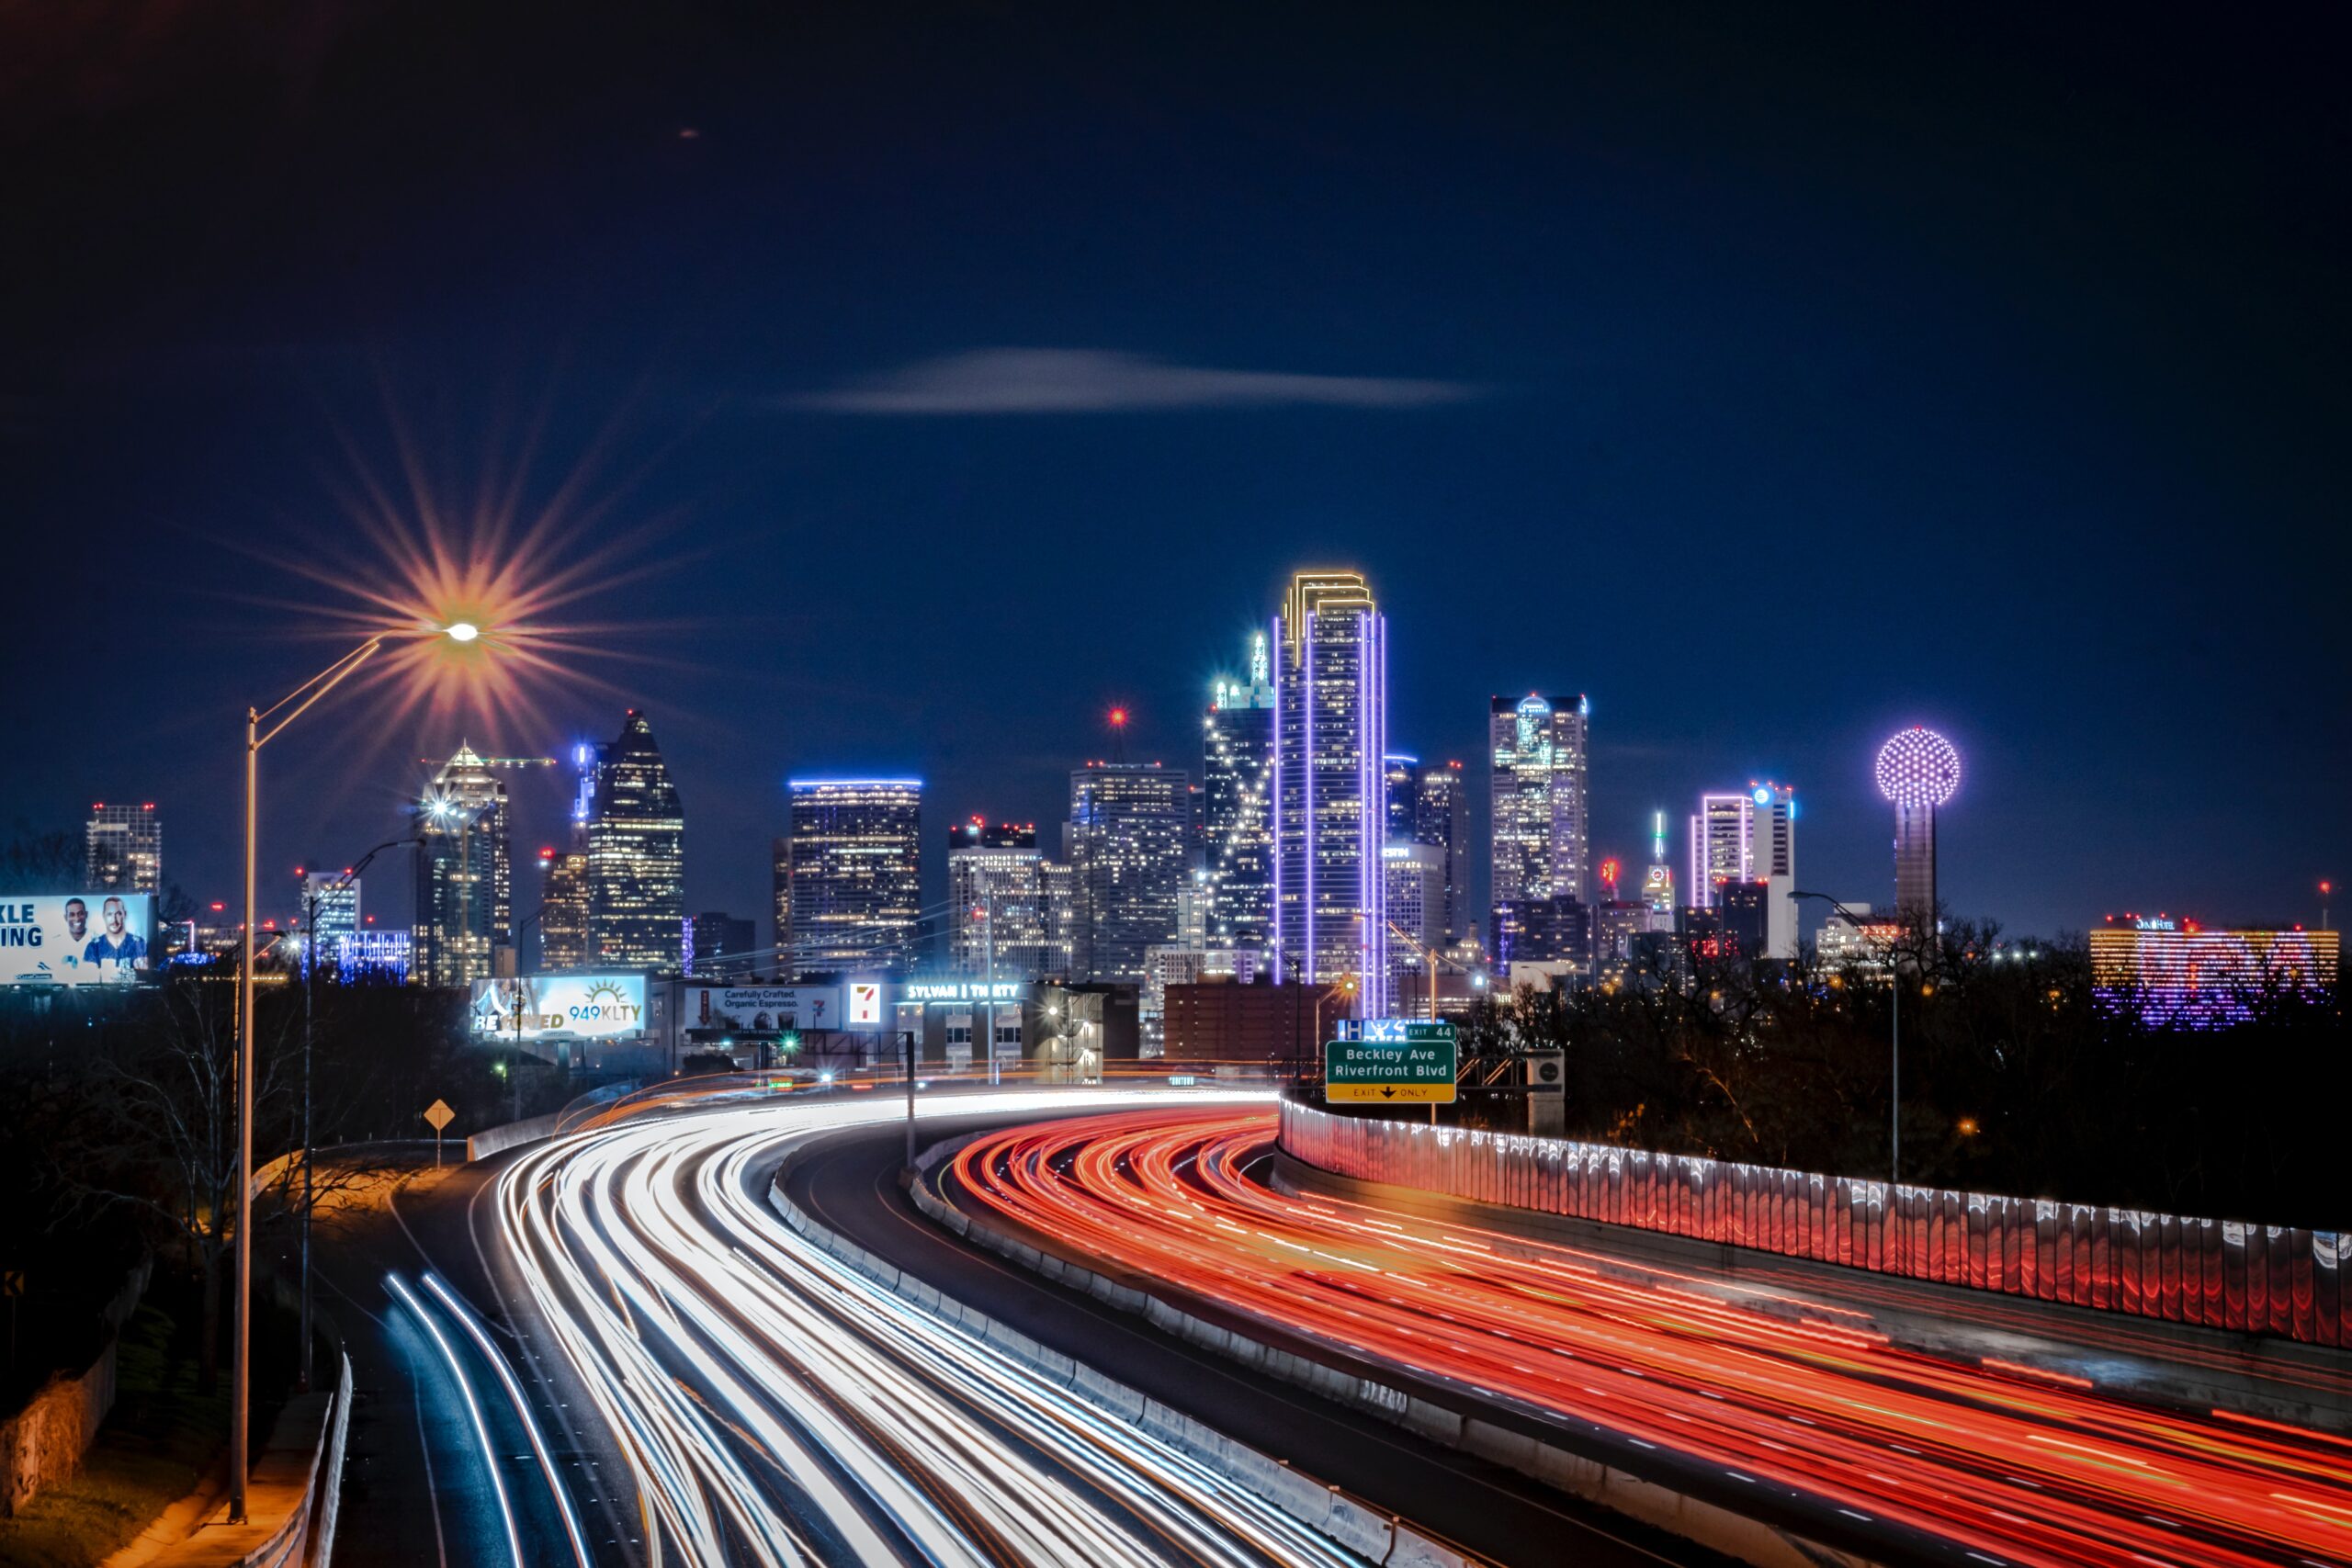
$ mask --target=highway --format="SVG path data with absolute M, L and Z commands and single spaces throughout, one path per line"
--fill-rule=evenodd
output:
M 2192 1418 L 2118 1401 L 2061 1377 L 1901 1351 L 1867 1328 L 1863 1314 L 1791 1318 L 1752 1312 L 1660 1278 L 1643 1285 L 1597 1269 L 1572 1250 L 1331 1200 L 1285 1198 L 1245 1173 L 1272 1142 L 1272 1116 L 1261 1108 L 1135 1109 L 999 1132 L 971 1144 L 953 1164 L 955 1201 L 1043 1237 L 1065 1255 L 1091 1257 L 1334 1348 L 1651 1454 L 1718 1497 L 1752 1496 L 1758 1515 L 1810 1521 L 1819 1537 L 1891 1558 L 1984 1564 L 2311 1564 L 2352 1561 L 2352 1441 L 2246 1418 Z
M 783 1227 L 765 1201 L 768 1174 L 796 1144 L 897 1118 L 899 1102 L 865 1095 L 630 1116 L 589 1134 L 534 1146 L 400 1211 L 409 1247 L 344 1248 L 334 1262 L 339 1308 L 372 1325 L 416 1387 L 413 1401 L 437 1561 L 468 1562 L 1338 1564 L 1359 1561 L 1323 1536 L 1180 1451 L 850 1269 Z M 355 1562 L 427 1561 L 412 1487 L 387 1467 L 374 1496 L 362 1485 L 342 1545 Z M 963 1095 L 924 1110 L 1029 1122 L 1053 1111 L 1136 1104 L 1132 1090 Z M 386 1451 L 393 1422 L 371 1419 L 373 1452 Z M 352 1288 L 355 1272 L 382 1266 L 378 1292 Z

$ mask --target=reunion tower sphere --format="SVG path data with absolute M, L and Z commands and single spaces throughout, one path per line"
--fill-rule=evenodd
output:
M 1960 760 L 1956 749 L 1939 733 L 1917 726 L 1895 734 L 1883 744 L 1875 761 L 1879 789 L 1895 807 L 1896 907 L 1902 917 L 1930 930 L 1937 917 L 1936 810 L 1951 798 L 1960 781 Z
M 1916 726 L 1896 733 L 1883 745 L 1876 761 L 1876 782 L 1885 798 L 1900 807 L 1939 807 L 1951 800 L 1960 782 L 1961 765 L 1958 751 L 1945 737 L 1923 727 Z

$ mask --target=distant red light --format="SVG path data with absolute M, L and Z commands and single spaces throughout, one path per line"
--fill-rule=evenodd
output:
M 1115 728 L 1124 728 L 1128 721 L 1128 711 L 1123 707 L 1113 707 L 1109 714 L 1109 722 Z
M 225 907 L 223 903 L 220 902 L 214 902 L 209 905 L 210 910 L 214 912 L 220 912 L 223 911 Z

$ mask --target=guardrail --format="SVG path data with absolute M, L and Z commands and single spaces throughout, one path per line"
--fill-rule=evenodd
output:
M 295 1397 L 280 1415 L 249 1474 L 246 1524 L 208 1523 L 187 1540 L 153 1560 L 156 1568 L 329 1568 L 339 1509 L 341 1478 L 352 1398 L 352 1373 L 348 1356 L 339 1356 L 340 1371 L 334 1391 Z
M 1280 1106 L 1282 1149 L 1296 1159 L 1335 1174 L 1477 1201 L 1620 1225 L 1933 1282 L 2201 1327 L 2245 1332 L 2327 1347 L 2352 1347 L 2352 1293 L 2343 1283 L 2352 1235 L 1889 1183 L 1549 1138 L 1334 1115 L 1286 1100 Z

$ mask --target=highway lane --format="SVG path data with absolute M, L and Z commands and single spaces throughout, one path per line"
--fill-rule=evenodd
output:
M 1548 1414 L 1713 1472 L 1714 1491 L 1806 1507 L 1825 1536 L 1959 1563 L 2322 1563 L 2352 1559 L 2352 1443 L 2240 1419 L 2192 1419 L 2131 1405 L 2055 1379 L 1899 1351 L 1850 1319 L 1788 1322 L 1661 1283 L 1645 1288 L 1579 1263 L 1572 1252 L 1333 1201 L 1285 1199 L 1243 1174 L 1272 1137 L 1268 1113 L 1182 1111 L 1123 1112 L 991 1136 L 972 1145 L 954 1167 L 958 1195 L 1077 1252 L 1172 1281 L 1184 1291 L 1490 1398 Z
M 642 1532 L 622 1456 L 595 1422 L 573 1420 L 586 1400 L 560 1359 L 546 1356 L 526 1314 L 518 1327 L 503 1304 L 518 1280 L 493 1271 L 495 1252 L 477 1246 L 476 1226 L 487 1224 L 495 1168 L 467 1166 L 435 1179 L 426 1164 L 422 1190 L 401 1186 L 386 1204 L 340 1211 L 321 1225 L 316 1255 L 320 1309 L 336 1320 L 354 1366 L 355 1393 L 337 1543 L 337 1562 L 362 1568 L 512 1563 L 506 1512 L 531 1562 L 574 1562 L 560 1510 L 499 1371 L 513 1376 L 582 1530 L 590 1562 L 642 1562 Z M 427 1277 L 451 1281 L 451 1293 L 497 1354 L 494 1363 L 452 1310 L 427 1292 Z M 482 1425 L 477 1427 L 458 1379 L 470 1386 Z
M 1680 1540 L 1556 1493 L 1540 1483 L 1253 1372 L 946 1234 L 916 1212 L 898 1182 L 904 1145 L 894 1128 L 843 1131 L 812 1142 L 794 1157 L 783 1179 L 786 1191 L 805 1213 L 900 1269 L 1062 1353 L 1084 1359 L 1155 1399 L 1306 1469 L 1499 1562 L 1536 1565 L 1571 1562 L 1592 1568 L 1715 1568 L 1726 1560 Z M 990 1116 L 960 1116 L 923 1128 L 926 1145 L 1005 1124 L 1002 1112 Z
M 1328 1540 L 1180 1453 L 856 1274 L 782 1227 L 765 1203 L 763 1172 L 794 1141 L 825 1130 L 895 1117 L 899 1105 L 865 1099 L 751 1106 L 632 1120 L 520 1154 L 490 1184 L 499 1269 L 519 1281 L 512 1304 L 528 1342 L 550 1346 L 624 1455 L 649 1531 L 647 1561 L 804 1562 L 1340 1563 L 1353 1560 Z M 1088 1100 L 1068 1091 L 959 1098 L 956 1108 L 1017 1115 Z M 1095 1094 L 1096 1106 L 1133 1102 L 1125 1096 Z

